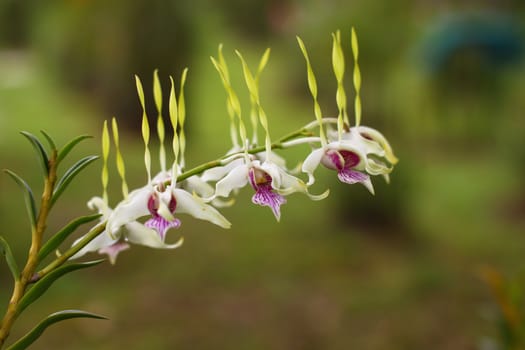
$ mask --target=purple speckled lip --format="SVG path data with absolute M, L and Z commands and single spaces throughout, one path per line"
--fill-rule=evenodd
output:
M 272 179 L 270 175 L 262 170 L 251 168 L 249 171 L 249 180 L 251 185 L 256 192 L 252 197 L 252 202 L 257 205 L 266 206 L 270 207 L 273 213 L 277 220 L 279 220 L 281 215 L 280 208 L 281 205 L 286 203 L 286 199 L 281 195 L 273 191 L 272 186 Z
M 152 194 L 148 201 L 148 209 L 152 217 L 145 222 L 144 226 L 155 230 L 163 242 L 165 240 L 166 232 L 171 228 L 178 228 L 181 224 L 180 220 L 175 218 L 173 221 L 169 221 L 164 218 L 158 214 L 159 200 L 156 194 Z M 172 196 L 168 208 L 172 214 L 175 212 L 177 203 L 175 198 L 176 197 Z
M 345 183 L 352 184 L 364 182 L 369 179 L 369 175 L 352 169 L 352 167 L 356 166 L 360 161 L 359 156 L 355 153 L 350 151 L 344 150 L 337 151 L 335 150 L 330 150 L 325 153 L 325 157 L 323 159 L 323 164 L 327 167 L 338 171 L 338 177 L 340 181 Z

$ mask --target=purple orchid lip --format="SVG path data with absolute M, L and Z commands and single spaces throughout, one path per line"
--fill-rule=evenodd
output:
M 152 217 L 145 222 L 144 226 L 155 230 L 159 235 L 162 241 L 164 242 L 167 231 L 171 228 L 177 228 L 181 226 L 181 221 L 175 218 L 174 220 L 170 221 L 158 214 L 159 202 L 158 194 L 154 193 L 149 197 L 147 206 L 150 213 Z M 174 214 L 177 204 L 175 197 L 172 194 L 168 207 L 171 213 Z
M 360 157 L 355 153 L 350 151 L 344 150 L 328 150 L 323 157 L 321 161 L 324 166 L 330 169 L 340 171 L 344 169 L 349 169 L 357 165 L 360 161 Z
M 342 155 L 339 151 L 333 150 L 327 150 L 321 159 L 321 163 L 326 167 L 329 169 L 336 170 L 340 171 L 340 170 L 344 168 L 345 162 L 345 161 Z
M 360 157 L 356 153 L 346 150 L 328 150 L 323 157 L 321 161 L 323 165 L 332 170 L 337 170 L 339 179 L 340 181 L 348 184 L 363 183 L 369 180 L 369 175 L 353 169 L 353 168 L 360 163 Z
M 266 206 L 270 207 L 273 213 L 277 220 L 280 220 L 280 214 L 281 216 L 280 207 L 281 205 L 286 203 L 286 199 L 281 195 L 273 191 L 272 184 L 272 180 L 271 176 L 267 173 L 261 170 L 253 168 L 250 168 L 249 173 L 249 177 L 250 183 L 256 192 L 252 197 L 252 202 L 257 205 Z
M 147 205 L 149 211 L 152 216 L 152 217 L 156 217 L 161 216 L 158 214 L 159 204 L 159 199 L 157 194 L 155 193 L 154 193 L 149 197 Z M 170 201 L 168 205 L 168 208 L 172 214 L 176 211 L 177 202 L 174 196 L 172 194 Z

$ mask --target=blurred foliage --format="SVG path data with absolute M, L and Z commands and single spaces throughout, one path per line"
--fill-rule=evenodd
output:
M 497 340 L 501 345 L 502 349 L 516 350 L 525 349 L 525 276 L 522 272 L 518 273 L 511 277 L 505 276 L 496 269 L 489 267 L 484 267 L 480 272 L 481 277 L 487 285 L 495 301 L 496 311 L 490 314 L 494 319 L 494 321 L 499 327 L 499 336 Z
M 56 304 L 71 303 L 109 316 L 113 321 L 100 325 L 73 322 L 51 331 L 34 347 L 44 349 L 70 344 L 75 349 L 153 348 L 318 349 L 487 349 L 503 340 L 498 321 L 482 318 L 483 307 L 497 303 L 477 277 L 478 267 L 488 265 L 509 274 L 523 269 L 525 195 L 522 178 L 525 161 L 525 98 L 525 68 L 521 57 L 510 65 L 484 60 L 484 50 L 456 50 L 434 71 L 428 71 L 430 59 L 449 37 L 431 35 L 453 18 L 507 19 L 522 46 L 525 9 L 522 1 L 418 1 L 374 2 L 358 0 L 256 1 L 139 2 L 75 0 L 42 3 L 7 1 L 0 4 L 0 44 L 11 50 L 0 53 L 0 163 L 22 174 L 31 173 L 30 153 L 14 131 L 21 128 L 36 132 L 41 127 L 64 141 L 80 133 L 98 134 L 102 120 L 114 114 L 129 121 L 130 133 L 122 139 L 131 185 L 140 185 L 144 178 L 141 147 L 137 134 L 140 112 L 132 78 L 136 72 L 147 82 L 156 67 L 163 76 L 180 74 L 182 67 L 189 66 L 188 89 L 189 162 L 194 164 L 219 155 L 228 148 L 225 95 L 208 57 L 216 54 L 218 42 L 223 42 L 236 88 L 244 102 L 248 100 L 233 50 L 238 47 L 251 65 L 267 46 L 272 46 L 272 57 L 261 79 L 262 98 L 274 137 L 313 119 L 312 103 L 307 90 L 305 70 L 294 36 L 299 33 L 309 50 L 319 86 L 319 99 L 325 116 L 336 115 L 335 80 L 332 73 L 330 32 L 341 28 L 347 63 L 350 68 L 349 27 L 355 25 L 359 36 L 362 77 L 363 123 L 383 131 L 393 145 L 400 162 L 389 186 L 375 180 L 377 196 L 371 198 L 362 186 L 343 186 L 332 177 L 330 198 L 318 204 L 293 195 L 283 209 L 283 221 L 276 225 L 268 212 L 249 204 L 249 192 L 233 208 L 223 210 L 235 226 L 230 232 L 219 232 L 207 225 L 184 218 L 182 231 L 186 238 L 185 246 L 176 252 L 152 252 L 138 248 L 124 254 L 116 267 L 104 266 L 56 286 L 43 304 L 33 305 L 36 320 Z M 62 216 L 53 218 L 57 228 L 74 216 L 86 214 L 83 203 L 99 191 L 99 172 L 89 169 L 61 208 Z M 8 178 L 0 178 L 0 218 L 9 237 L 26 228 L 14 218 L 24 205 Z M 27 242 L 21 239 L 13 246 L 14 253 L 25 251 Z M 34 320 L 26 319 L 15 332 L 22 334 Z M 85 145 L 90 153 L 99 148 L 96 141 Z M 346 91 L 351 96 L 351 80 L 347 74 Z M 0 281 L 5 284 L 6 267 L 2 266 Z M 324 180 L 334 173 L 319 171 Z M 117 187 L 111 201 L 119 200 Z

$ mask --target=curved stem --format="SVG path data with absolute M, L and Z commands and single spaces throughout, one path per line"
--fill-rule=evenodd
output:
M 322 124 L 336 124 L 338 123 L 338 119 L 333 117 L 328 117 L 330 118 L 322 118 Z M 304 127 L 304 130 L 309 130 L 319 126 L 321 124 L 316 120 L 315 120 L 311 122 Z
M 32 283 L 36 282 L 43 277 L 54 270 L 62 265 L 70 258 L 103 232 L 105 231 L 107 221 L 105 221 L 100 224 L 96 226 L 92 229 L 76 244 L 70 248 L 56 259 L 41 270 L 34 274 L 31 280 Z
M 43 234 L 46 228 L 48 215 L 51 208 L 51 201 L 57 177 L 57 154 L 54 150 L 49 161 L 49 172 L 46 178 L 37 223 L 32 232 L 32 241 L 27 261 L 19 280 L 15 282 L 11 299 L 0 327 L 0 349 L 10 333 L 11 328 L 19 313 L 18 305 L 29 284 L 36 282 L 40 279 L 65 263 L 70 258 L 105 230 L 106 222 L 97 225 L 76 244 L 59 257 L 42 269 L 35 273 L 38 263 L 38 253 L 41 248 Z M 279 149 L 309 142 L 316 142 L 320 139 L 314 136 L 310 130 L 320 124 L 316 121 L 284 136 L 270 145 L 270 149 Z M 182 173 L 177 177 L 177 181 L 181 181 L 215 167 L 223 165 L 233 158 L 247 154 L 255 154 L 267 150 L 267 146 L 259 146 L 213 160 L 200 165 Z M 332 123 L 331 119 L 327 118 L 321 122 Z
M 305 138 L 300 138 L 296 139 L 286 142 L 282 143 L 282 148 L 287 148 L 295 146 L 302 144 L 309 143 L 321 142 L 321 141 L 320 137 L 303 137 Z
M 194 175 L 198 175 L 206 170 L 219 166 L 224 165 L 224 161 L 233 157 L 239 156 L 245 153 L 245 150 L 239 152 L 227 155 L 217 159 L 200 165 L 182 173 L 182 174 L 177 177 L 177 182 L 182 181 Z M 311 132 L 308 131 L 306 127 L 304 127 L 282 137 L 276 142 L 271 145 L 271 149 L 280 149 L 284 148 L 284 143 L 288 141 L 296 138 L 302 136 L 312 136 Z M 266 150 L 266 146 L 258 146 L 248 150 L 247 153 L 254 154 L 262 152 Z M 171 181 L 168 181 L 164 184 L 168 185 Z

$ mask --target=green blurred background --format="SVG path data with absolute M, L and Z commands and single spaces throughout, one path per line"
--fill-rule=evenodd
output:
M 155 251 L 137 246 L 121 255 L 116 266 L 104 265 L 63 278 L 22 317 L 13 331 L 13 340 L 49 313 L 66 308 L 79 308 L 107 315 L 111 321 L 70 321 L 54 326 L 35 344 L 34 349 L 478 349 L 519 349 L 524 312 L 522 275 L 525 244 L 525 191 L 522 181 L 525 164 L 525 67 L 523 63 L 525 6 L 522 1 L 345 1 L 243 0 L 143 1 L 105 0 L 35 1 L 1 0 L 0 5 L 0 167 L 12 169 L 27 179 L 37 192 L 41 187 L 38 165 L 29 145 L 17 132 L 46 130 L 61 144 L 81 133 L 95 135 L 75 151 L 74 157 L 99 152 L 101 121 L 117 116 L 121 124 L 123 149 L 130 186 L 140 186 L 145 178 L 139 129 L 141 115 L 132 74 L 141 75 L 152 108 L 151 80 L 156 67 L 166 88 L 171 74 L 177 81 L 184 66 L 190 67 L 187 85 L 188 162 L 190 166 L 219 156 L 230 147 L 224 91 L 209 59 L 222 41 L 236 87 L 248 112 L 248 100 L 233 49 L 241 50 L 253 68 L 266 47 L 272 47 L 272 57 L 261 79 L 262 101 L 270 120 L 271 133 L 277 137 L 314 119 L 307 88 L 304 62 L 294 36 L 299 34 L 308 46 L 320 88 L 320 100 L 325 116 L 336 115 L 335 82 L 331 68 L 331 32 L 340 28 L 350 67 L 350 26 L 356 26 L 359 35 L 364 124 L 380 129 L 391 142 L 400 161 L 388 185 L 375 178 L 376 195 L 371 197 L 363 186 L 345 186 L 329 171 L 318 169 L 319 183 L 312 192 L 331 188 L 330 198 L 314 203 L 297 194 L 289 197 L 279 224 L 268 210 L 250 204 L 250 190 L 242 192 L 235 207 L 222 210 L 234 225 L 229 231 L 184 216 L 182 229 L 170 233 L 168 240 L 184 235 L 186 244 L 176 251 Z M 15 184 L 6 175 L 0 177 L 0 233 L 8 239 L 20 260 L 29 247 L 29 236 L 23 201 Z M 52 215 L 48 231 L 54 232 L 72 218 L 89 213 L 84 203 L 100 192 L 100 162 L 79 176 Z M 5 264 L 0 265 L 0 294 L 3 310 L 10 294 L 10 277 Z M 112 172 L 111 202 L 120 200 L 118 178 Z M 297 160 L 309 151 L 306 147 L 290 154 Z M 347 92 L 354 91 L 347 74 Z

